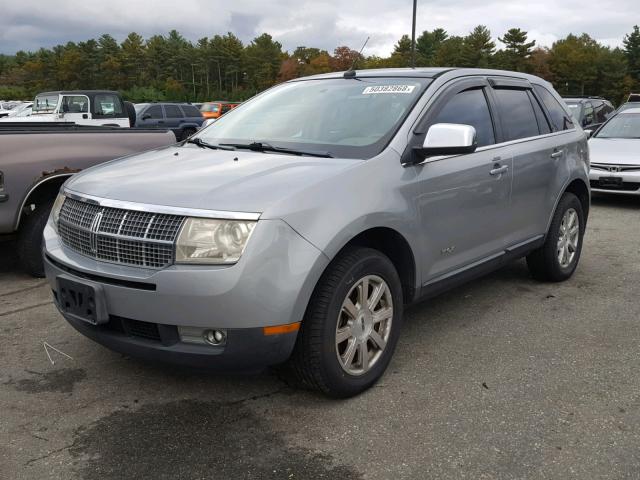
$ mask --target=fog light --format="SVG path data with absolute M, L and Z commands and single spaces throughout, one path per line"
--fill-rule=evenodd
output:
M 186 343 L 216 346 L 222 346 L 226 344 L 226 330 L 222 329 L 204 329 L 201 327 L 178 326 L 178 331 L 182 342 Z
M 224 331 L 220 330 L 206 330 L 203 335 L 206 342 L 212 345 L 216 346 L 220 345 L 224 343 L 226 339 L 226 335 Z

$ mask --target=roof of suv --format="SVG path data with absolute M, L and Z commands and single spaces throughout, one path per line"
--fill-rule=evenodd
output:
M 580 103 L 589 101 L 594 100 L 599 100 L 608 103 L 610 103 L 607 99 L 602 97 L 596 96 L 582 96 L 578 97 L 570 96 L 564 96 L 561 98 L 567 102 L 576 103 Z
M 393 77 L 418 78 L 437 78 L 449 73 L 453 78 L 458 77 L 478 75 L 495 76 L 503 76 L 528 80 L 534 83 L 550 84 L 542 78 L 536 76 L 524 73 L 511 71 L 488 69 L 472 68 L 459 68 L 455 67 L 449 68 L 421 67 L 419 68 L 392 68 L 374 69 L 356 70 L 354 76 L 349 78 Z M 332 72 L 293 79 L 288 82 L 321 79 L 340 78 L 344 78 L 345 71 L 341 72 Z

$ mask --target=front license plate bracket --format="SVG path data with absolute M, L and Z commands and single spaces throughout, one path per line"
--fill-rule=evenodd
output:
M 63 313 L 75 319 L 95 325 L 107 323 L 109 319 L 108 315 L 103 286 L 97 283 L 88 281 L 77 282 L 74 278 L 63 274 L 56 278 L 58 305 Z

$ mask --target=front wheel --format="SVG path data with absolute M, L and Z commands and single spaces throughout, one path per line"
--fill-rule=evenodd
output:
M 558 204 L 543 246 L 527 256 L 527 265 L 533 277 L 538 280 L 556 282 L 563 281 L 571 277 L 576 269 L 581 254 L 585 225 L 584 213 L 581 202 L 574 194 L 568 192 L 563 195 Z
M 372 386 L 384 373 L 393 354 L 398 338 L 402 321 L 403 305 L 400 279 L 391 261 L 379 251 L 368 248 L 349 248 L 337 257 L 327 269 L 316 287 L 306 313 L 288 369 L 300 384 L 334 397 L 348 397 L 358 394 Z

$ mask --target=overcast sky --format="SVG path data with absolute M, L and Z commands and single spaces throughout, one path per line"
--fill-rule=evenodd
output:
M 411 32 L 411 0 L 107 0 L 0 0 L 0 53 L 14 53 L 19 50 L 33 50 L 71 41 L 81 41 L 108 33 L 121 40 L 132 30 L 146 37 L 176 29 L 190 40 L 231 31 L 247 42 L 263 32 L 271 33 L 289 51 L 300 45 L 319 47 L 331 51 L 338 45 L 347 45 L 358 50 L 366 37 L 371 36 L 365 54 L 389 55 L 399 36 Z M 540 0 L 536 1 L 418 0 L 417 32 L 442 27 L 451 34 L 465 35 L 477 24 L 487 24 L 495 39 L 509 28 L 518 27 L 527 31 L 540 45 L 547 46 L 569 33 L 588 33 L 601 42 L 614 46 L 621 45 L 622 39 L 640 19 L 639 0 Z

